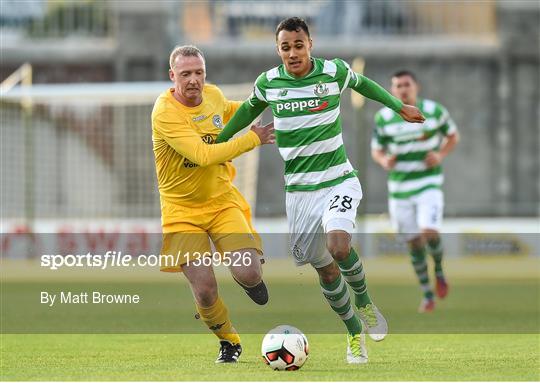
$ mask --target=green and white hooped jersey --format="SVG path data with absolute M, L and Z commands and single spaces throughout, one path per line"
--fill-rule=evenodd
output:
M 375 124 L 371 144 L 372 149 L 385 149 L 388 154 L 397 156 L 396 166 L 388 173 L 388 189 L 390 198 L 403 199 L 420 194 L 425 190 L 433 188 L 441 188 L 444 180 L 441 165 L 428 169 L 424 161 L 428 152 L 438 150 L 443 136 L 454 134 L 457 130 L 456 125 L 450 117 L 448 111 L 440 103 L 425 99 L 417 101 L 417 106 L 427 119 L 422 124 L 414 123 L 409 123 L 403 120 L 397 113 L 386 107 L 378 111 L 375 116 Z
M 352 71 L 347 63 L 340 59 L 328 60 L 313 58 L 314 69 L 303 78 L 297 79 L 288 74 L 283 64 L 261 74 L 256 81 L 253 92 L 248 101 L 253 106 L 270 106 L 274 117 L 274 125 L 277 145 L 280 153 L 285 162 L 285 177 L 286 191 L 308 191 L 321 189 L 339 184 L 346 179 L 356 176 L 356 172 L 347 158 L 343 142 L 340 112 L 340 102 L 341 94 L 348 86 L 357 86 L 361 78 Z

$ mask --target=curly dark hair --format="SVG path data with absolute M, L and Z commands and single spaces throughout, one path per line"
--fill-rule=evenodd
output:
M 279 32 L 283 30 L 290 31 L 298 31 L 302 30 L 306 33 L 308 37 L 310 37 L 309 28 L 304 19 L 297 17 L 291 17 L 281 21 L 278 25 L 276 29 L 276 33 L 275 34 L 277 39 Z

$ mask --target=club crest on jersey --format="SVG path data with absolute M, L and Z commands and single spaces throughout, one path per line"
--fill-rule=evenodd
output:
M 219 128 L 217 129 L 222 129 L 223 127 L 223 125 L 222 120 L 220 115 L 214 115 L 212 120 L 215 127 Z
M 305 254 L 303 250 L 296 244 L 295 243 L 292 249 L 292 254 L 295 259 L 299 261 L 305 260 Z
M 326 84 L 320 81 L 319 81 L 317 85 L 315 86 L 314 93 L 317 97 L 321 98 L 326 96 L 329 92 L 329 90 Z

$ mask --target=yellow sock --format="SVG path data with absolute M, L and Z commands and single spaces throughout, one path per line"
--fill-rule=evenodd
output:
M 240 344 L 240 338 L 237 332 L 232 325 L 229 316 L 227 308 L 219 296 L 216 301 L 212 306 L 205 308 L 199 307 L 197 304 L 197 308 L 201 318 L 220 340 L 226 340 L 234 344 Z

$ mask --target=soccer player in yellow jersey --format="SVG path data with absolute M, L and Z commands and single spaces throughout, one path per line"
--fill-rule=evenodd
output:
M 241 353 L 240 338 L 231 323 L 227 308 L 219 297 L 217 285 L 212 266 L 216 260 L 210 239 L 219 255 L 218 260 L 229 265 L 232 276 L 256 303 L 265 304 L 268 299 L 268 292 L 262 278 L 260 255 L 262 251 L 260 240 L 252 225 L 250 207 L 238 190 L 233 186 L 232 181 L 235 171 L 230 160 L 262 144 L 274 143 L 273 124 L 263 127 L 253 126 L 247 134 L 225 143 L 212 145 L 224 124 L 232 117 L 242 102 L 228 101 L 217 86 L 205 84 L 205 61 L 202 52 L 194 46 L 180 46 L 171 52 L 169 76 L 174 85 L 158 97 L 152 113 L 152 136 L 161 206 L 163 238 L 161 271 L 170 272 L 183 272 L 189 282 L 200 317 L 219 339 L 221 345 L 217 363 L 236 362 Z

